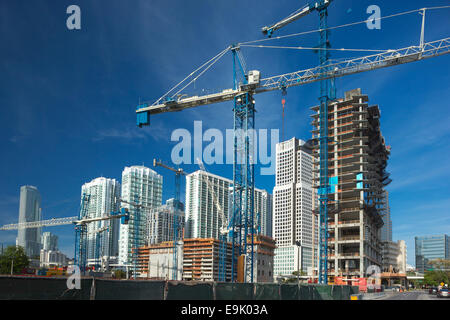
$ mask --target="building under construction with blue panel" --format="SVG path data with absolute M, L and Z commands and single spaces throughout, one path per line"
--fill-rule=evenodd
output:
M 345 92 L 345 98 L 330 102 L 328 106 L 328 135 L 329 139 L 328 154 L 328 173 L 330 184 L 328 220 L 328 269 L 329 281 L 338 275 L 347 278 L 367 277 L 367 267 L 373 265 L 382 267 L 380 230 L 383 225 L 382 217 L 384 213 L 384 187 L 390 183 L 389 175 L 386 171 L 387 163 L 390 153 L 390 147 L 386 145 L 380 129 L 380 111 L 378 106 L 368 106 L 368 96 L 361 93 L 361 88 Z M 319 105 L 311 108 L 315 112 L 312 123 L 314 127 L 313 134 L 313 139 L 319 138 L 320 127 L 319 114 Z M 314 164 L 315 184 L 318 188 L 319 160 Z M 314 152 L 317 160 L 319 151 L 316 145 Z

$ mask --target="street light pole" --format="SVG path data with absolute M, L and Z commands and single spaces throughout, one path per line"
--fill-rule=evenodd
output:
M 14 252 L 12 256 L 11 271 L 11 277 L 13 274 L 13 270 L 14 262 L 14 258 L 16 250 L 16 248 L 15 246 Z

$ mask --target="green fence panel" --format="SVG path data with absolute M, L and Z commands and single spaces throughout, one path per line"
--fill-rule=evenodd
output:
M 80 289 L 66 289 L 63 294 L 62 293 L 59 299 L 64 300 L 90 300 L 91 295 L 92 279 L 81 279 L 80 282 Z
M 164 295 L 165 281 L 148 281 L 140 280 L 142 281 L 111 280 L 95 279 L 95 300 L 164 300 Z
M 309 285 L 301 285 L 299 288 L 299 300 L 313 300 L 313 294 L 312 287 Z
M 256 283 L 255 286 L 255 300 L 280 300 L 280 285 L 278 284 L 268 284 Z
M 168 290 L 166 299 L 169 300 L 213 300 L 213 283 L 200 283 L 196 282 L 190 283 L 168 282 Z
M 352 293 L 351 293 L 352 291 L 351 286 L 347 286 L 346 285 L 342 286 L 342 300 L 350 300 L 350 297 Z
M 46 300 L 73 299 L 77 300 L 84 299 L 89 299 L 90 284 L 92 280 L 88 279 L 83 279 L 80 281 L 81 289 L 68 290 L 66 282 L 68 278 L 44 278 L 22 277 L 0 277 L 0 299 L 5 300 Z
M 315 285 L 311 286 L 313 289 L 313 300 L 331 300 L 333 299 L 331 289 L 332 291 L 332 286 L 326 285 Z
M 0 300 L 6 300 L 10 298 L 10 293 L 12 289 L 12 282 L 9 278 L 5 277 L 0 277 Z
M 254 289 L 254 285 L 250 283 L 217 283 L 215 286 L 215 300 L 254 300 L 254 295 L 253 293 Z
M 299 294 L 299 286 L 296 284 L 282 284 L 280 289 L 281 295 L 281 300 L 298 300 L 300 299 Z
M 53 279 L 54 278 L 46 279 L 37 279 L 35 278 L 28 281 L 28 291 L 29 299 L 38 300 L 50 300 L 61 299 L 65 293 L 69 290 L 67 287 L 67 278 L 63 278 Z
M 333 285 L 332 288 L 331 292 L 332 294 L 332 299 L 335 300 L 344 300 L 343 297 L 343 286 L 341 285 Z
M 353 286 L 349 287 L 351 288 L 351 294 L 359 294 L 359 287 L 357 286 Z

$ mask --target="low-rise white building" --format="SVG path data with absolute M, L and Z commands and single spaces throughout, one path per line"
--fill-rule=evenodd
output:
M 47 250 L 41 249 L 40 254 L 40 267 L 44 268 L 55 267 L 63 267 L 68 265 L 68 259 L 66 255 L 59 251 Z
M 172 240 L 160 243 L 138 248 L 138 261 L 139 277 L 155 279 L 174 280 L 182 280 L 183 252 L 183 241 L 177 241 L 177 260 L 175 265 L 174 256 L 174 248 Z M 176 269 L 175 278 L 174 275 L 174 269 Z

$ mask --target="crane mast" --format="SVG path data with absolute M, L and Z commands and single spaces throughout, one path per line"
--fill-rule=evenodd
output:
M 335 99 L 335 91 L 331 78 L 320 81 L 320 91 L 319 124 L 320 128 L 319 147 L 319 224 L 320 231 L 319 248 L 319 270 L 318 268 L 319 277 L 318 281 L 322 284 L 328 284 L 328 260 L 328 195 L 329 191 L 328 172 L 328 102 Z M 330 1 L 320 1 L 318 9 L 320 20 L 320 40 L 319 45 L 321 49 L 319 53 L 320 66 L 327 68 L 329 57 L 329 50 L 328 29 L 327 19 L 328 13 L 327 8 Z M 312 252 L 313 256 L 316 253 Z
M 327 268 L 328 246 L 328 195 L 329 191 L 328 170 L 328 107 L 329 101 L 335 100 L 335 93 L 334 80 L 331 76 L 320 81 L 320 94 L 319 99 L 320 103 L 319 110 L 319 126 L 320 130 L 319 135 L 319 184 L 318 188 L 319 198 L 319 226 L 320 230 L 319 251 L 319 283 L 328 284 Z M 329 35 L 327 19 L 328 17 L 328 7 L 333 0 L 319 0 L 309 4 L 298 13 L 291 16 L 277 23 L 270 28 L 265 27 L 262 31 L 270 37 L 273 31 L 278 29 L 316 10 L 317 10 L 320 18 L 319 31 L 319 43 L 318 47 L 319 61 L 319 66 L 325 74 L 329 74 L 330 68 L 329 64 L 330 52 L 329 50 L 330 46 L 328 35 Z M 313 256 L 316 254 L 312 252 Z

